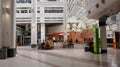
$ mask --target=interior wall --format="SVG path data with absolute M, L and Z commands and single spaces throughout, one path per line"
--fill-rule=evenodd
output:
M 60 25 L 58 26 L 48 27 L 48 34 L 51 34 L 55 32 L 64 32 L 64 25 Z

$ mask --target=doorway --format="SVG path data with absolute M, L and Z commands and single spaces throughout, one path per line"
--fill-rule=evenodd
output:
M 16 26 L 17 30 L 16 28 L 17 35 L 16 33 L 17 46 L 29 46 L 31 43 L 31 24 L 27 23 L 28 24 L 21 23 L 19 24 L 17 24 Z

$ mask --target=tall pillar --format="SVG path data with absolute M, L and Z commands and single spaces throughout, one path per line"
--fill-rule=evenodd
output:
M 45 23 L 41 23 L 41 42 L 45 41 Z
M 8 57 L 14 57 L 16 52 L 16 28 L 15 17 L 16 19 L 15 15 L 16 9 L 15 11 L 15 6 L 16 0 L 2 0 L 2 9 L 3 9 L 2 13 L 3 11 L 2 16 L 2 44 L 3 46 L 1 47 L 9 47 L 9 48 L 7 52 L 8 52 Z
M 105 16 L 99 19 L 100 34 L 101 42 L 102 48 L 101 49 L 101 53 L 107 53 L 107 44 L 106 31 L 106 21 L 107 17 Z
M 32 16 L 31 29 L 31 45 L 33 45 L 33 44 L 37 45 L 37 0 L 32 0 L 32 6 L 33 4 L 32 9 Z
M 41 18 L 40 22 L 41 20 L 41 42 L 45 41 L 45 22 L 44 19 L 45 21 L 44 17 L 45 19 L 44 14 L 45 16 L 44 12 L 45 14 L 44 9 L 45 11 L 44 7 L 42 7 L 40 8 L 41 14 L 40 20 Z
M 26 31 L 29 31 L 29 25 L 27 23 L 25 27 Z
M 2 38 L 1 34 L 2 36 L 2 30 L 1 32 L 2 28 L 2 20 L 1 22 L 2 18 L 1 20 L 2 16 L 1 17 L 2 13 L 2 7 L 1 9 L 2 5 L 1 0 L 0 1 L 0 50 L 2 46 L 2 40 L 1 42 Z
M 107 44 L 106 31 L 106 26 L 102 26 L 101 28 L 100 26 L 100 30 L 101 42 L 102 46 L 101 51 L 101 53 L 107 53 Z
M 35 23 L 36 24 L 32 23 L 31 24 L 31 45 L 35 44 L 36 46 L 37 44 L 37 24 Z
M 67 12 L 68 14 L 67 9 L 67 2 L 68 1 L 64 0 L 64 23 L 63 21 L 64 29 L 64 41 L 67 40 L 67 21 L 68 16 Z

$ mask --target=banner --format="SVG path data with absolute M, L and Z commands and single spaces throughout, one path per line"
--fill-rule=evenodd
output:
M 94 33 L 93 46 L 94 52 L 95 54 L 99 54 L 99 31 L 96 25 L 94 25 L 93 29 Z

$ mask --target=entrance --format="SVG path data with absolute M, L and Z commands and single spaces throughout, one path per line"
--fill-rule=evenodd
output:
M 16 28 L 17 33 L 16 37 L 17 39 L 16 38 L 17 42 L 17 46 L 29 46 L 31 43 L 31 25 L 29 24 L 17 24 L 16 26 L 17 30 Z
M 115 32 L 115 38 L 116 44 L 116 48 L 119 48 L 120 50 L 120 32 Z

